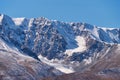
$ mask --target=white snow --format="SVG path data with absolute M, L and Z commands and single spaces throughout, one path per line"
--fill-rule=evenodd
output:
M 13 20 L 16 26 L 17 25 L 21 25 L 25 18 L 13 18 Z
M 85 59 L 82 61 L 86 63 L 84 64 L 87 65 L 91 63 L 92 61 L 91 57 L 87 58 L 89 59 Z
M 105 31 L 110 30 L 117 29 L 115 28 L 111 28 L 99 27 Z
M 119 55 L 120 53 L 117 51 L 120 51 L 120 44 L 118 44 L 118 46 L 117 50 L 116 50 Z
M 99 28 L 95 26 L 94 25 L 93 29 L 85 29 L 85 30 L 90 32 L 91 33 L 90 35 L 93 39 L 97 40 L 95 39 L 100 40 L 99 33 L 98 32 Z
M 73 33 L 72 27 L 71 29 L 69 25 L 65 25 L 64 23 L 60 23 L 56 21 L 55 24 L 55 26 L 54 26 L 64 38 L 67 43 L 67 48 L 69 49 L 77 47 L 77 45 L 73 43 L 75 43 L 75 42 L 74 38 L 75 39 L 74 31 Z M 64 24 L 64 25 L 63 26 L 63 24 Z
M 4 43 L 4 41 L 0 39 L 0 48 L 7 50 L 8 50 L 8 46 Z
M 111 48 L 108 48 L 105 53 L 101 56 L 101 58 L 105 57 L 108 52 L 109 52 Z
M 75 52 L 82 52 L 86 50 L 87 49 L 86 46 L 86 42 L 84 38 L 85 37 L 77 36 L 75 39 L 77 42 L 78 47 L 73 49 L 68 49 L 65 51 L 65 55 L 66 54 L 69 56 L 73 56 L 71 55 Z
M 2 14 L 1 13 L 0 20 L 0 24 L 2 24 L 2 20 L 4 15 Z
M 0 49 L 1 49 L 5 50 L 9 52 L 13 52 L 22 57 L 23 59 L 23 60 L 27 58 L 28 59 L 33 59 L 33 58 L 22 54 L 15 46 L 8 44 L 6 44 L 0 37 Z M 9 53 L 8 55 L 10 55 Z
M 5 50 L 17 53 L 19 52 L 18 49 L 11 45 L 10 46 L 7 44 L 1 39 L 0 40 L 0 49 L 5 49 Z
M 118 33 L 114 33 L 110 32 L 108 33 L 110 37 L 110 38 L 119 42 L 120 42 L 119 38 L 119 34 Z
M 99 37 L 98 28 L 96 27 L 95 26 L 92 32 L 92 34 L 96 36 L 97 39 L 101 39 Z
M 59 60 L 48 60 L 47 58 L 43 57 L 40 55 L 38 56 L 39 58 L 42 62 L 54 67 L 55 68 L 59 70 L 64 73 L 69 74 L 69 73 L 73 73 L 75 71 L 71 68 L 69 68 L 62 64 L 62 62 L 61 64 Z
M 34 19 L 35 18 L 31 18 L 29 21 L 28 27 L 31 27 Z

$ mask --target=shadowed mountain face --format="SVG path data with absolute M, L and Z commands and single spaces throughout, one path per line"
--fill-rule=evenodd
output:
M 19 79 L 38 80 L 42 78 L 49 77 L 51 77 L 50 80 L 58 80 L 62 80 L 66 79 L 71 80 L 80 80 L 78 79 L 87 80 L 95 80 L 93 79 L 98 78 L 101 80 L 109 80 L 109 79 L 113 80 L 118 78 L 119 80 L 119 69 L 120 71 L 119 62 L 120 34 L 120 30 L 118 27 L 117 29 L 113 28 L 102 28 L 85 23 L 66 23 L 58 21 L 53 21 L 42 17 L 40 18 L 33 18 L 29 19 L 23 18 L 12 18 L 6 15 L 1 14 L 0 17 L 0 55 L 1 53 L 0 60 L 0 78 L 4 80 L 12 78 L 14 80 Z M 59 77 L 54 77 L 52 76 L 60 75 L 62 74 L 66 74 Z

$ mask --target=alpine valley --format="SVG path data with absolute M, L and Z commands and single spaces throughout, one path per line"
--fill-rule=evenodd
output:
M 27 19 L 28 18 L 12 18 L 6 15 L 2 14 L 0 14 L 0 80 L 120 80 L 120 28 L 106 28 L 100 27 L 85 23 L 63 22 L 58 21 L 54 20 L 50 20 L 44 17 Z

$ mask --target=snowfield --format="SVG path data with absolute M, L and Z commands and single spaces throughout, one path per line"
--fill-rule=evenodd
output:
M 40 55 L 38 56 L 39 58 L 42 62 L 47 64 L 57 69 L 57 70 L 61 70 L 60 71 L 67 74 L 75 72 L 72 68 L 68 68 L 64 65 L 59 62 L 61 61 L 55 60 L 49 60 L 46 58 Z
M 72 56 L 73 53 L 78 52 L 82 52 L 86 50 L 87 49 L 86 46 L 86 42 L 84 38 L 85 37 L 77 36 L 75 39 L 77 42 L 78 47 L 73 49 L 67 49 L 65 52 L 65 54 L 69 55 L 67 56 Z

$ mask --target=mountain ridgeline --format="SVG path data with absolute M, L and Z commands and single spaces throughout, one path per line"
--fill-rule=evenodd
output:
M 23 69 L 27 72 L 23 74 L 31 77 L 22 77 L 25 76 L 20 73 L 21 77 L 22 75 L 21 79 L 36 80 L 47 77 L 51 77 L 67 73 L 69 79 L 69 74 L 71 73 L 75 75 L 80 75 L 86 73 L 90 76 L 89 72 L 94 77 L 88 80 L 93 80 L 96 76 L 101 78 L 101 80 L 105 78 L 105 79 L 109 78 L 114 79 L 114 76 L 118 76 L 120 72 L 114 72 L 118 70 L 119 70 L 119 61 L 118 56 L 120 56 L 120 51 L 119 53 L 120 47 L 120 28 L 106 28 L 94 26 L 86 23 L 73 23 L 75 22 L 67 23 L 54 20 L 49 20 L 43 17 L 37 18 L 33 18 L 29 19 L 25 18 L 12 18 L 6 15 L 0 14 L 0 53 L 2 57 L 0 57 L 0 61 L 4 61 L 0 63 L 0 70 L 3 70 L 3 72 L 7 72 L 3 69 L 3 65 L 7 68 L 5 64 L 7 64 L 5 60 L 4 60 L 7 56 L 9 61 L 10 58 L 10 62 L 15 64 L 17 65 L 16 70 Z M 12 74 L 8 73 L 4 74 L 0 71 L 0 78 L 4 80 L 8 78 L 8 74 L 13 80 L 20 79 L 17 75 Z M 86 79 L 82 75 L 78 78 L 83 80 Z M 110 77 L 110 74 L 114 74 L 113 77 Z M 63 80 L 64 78 L 65 75 L 63 75 L 63 79 L 62 78 L 59 80 Z M 71 80 L 77 80 L 77 78 L 76 78 L 72 79 Z M 16 60 L 16 63 L 12 59 L 12 58 Z M 47 71 L 46 72 L 42 71 L 42 69 Z M 111 65 L 109 64 L 107 63 L 111 63 Z M 10 69 L 12 70 L 12 66 Z M 20 59 L 15 59 L 18 58 Z M 98 66 L 101 65 L 103 66 Z M 32 70 L 33 72 L 30 71 Z M 16 72 L 17 73 L 20 71 Z M 120 79 L 119 77 L 117 78 Z

